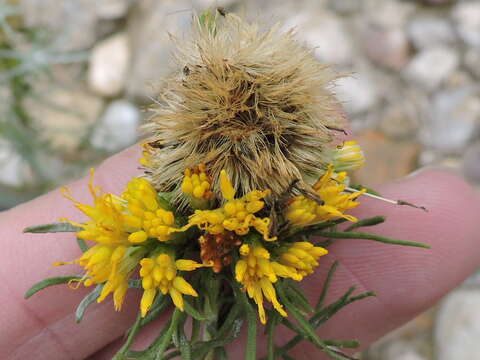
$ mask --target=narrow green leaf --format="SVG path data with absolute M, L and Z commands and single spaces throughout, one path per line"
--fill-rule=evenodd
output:
M 53 277 L 45 279 L 32 286 L 26 293 L 24 297 L 26 299 L 30 298 L 33 295 L 39 291 L 50 286 L 62 284 L 67 283 L 72 280 L 78 280 L 82 279 L 82 276 L 65 276 L 63 277 Z
M 363 189 L 366 189 L 366 192 L 370 194 L 378 196 L 383 196 L 380 193 L 372 189 L 365 187 L 361 185 L 350 185 L 349 187 L 359 191 Z
M 386 221 L 386 217 L 384 216 L 376 216 L 370 218 L 362 219 L 353 224 L 345 229 L 346 232 L 351 231 L 358 228 L 364 227 L 373 226 L 377 225 Z
M 67 232 L 77 232 L 83 230 L 82 228 L 75 226 L 71 225 L 70 223 L 64 222 L 59 222 L 57 223 L 45 224 L 33 226 L 28 227 L 23 230 L 24 233 L 46 233 Z
M 267 360 L 274 360 L 275 358 L 275 346 L 274 342 L 275 338 L 275 329 L 280 319 L 279 320 L 279 315 L 277 311 L 273 310 L 272 310 L 270 312 L 269 310 L 269 315 L 266 326 L 267 340 Z
M 179 327 L 177 336 L 178 338 L 177 343 L 178 341 L 178 347 L 181 353 L 181 356 L 182 360 L 191 360 L 192 358 L 192 350 L 190 342 L 188 340 L 185 335 L 184 331 Z
M 127 353 L 135 338 L 135 337 L 140 329 L 141 325 L 141 321 L 142 319 L 140 311 L 137 316 L 136 320 L 133 326 L 129 329 L 128 334 L 127 340 L 115 355 L 112 360 L 119 360 L 125 358 L 125 354 Z
M 232 280 L 232 285 L 235 293 L 235 297 L 240 301 L 245 313 L 247 320 L 247 338 L 246 347 L 245 360 L 256 360 L 256 347 L 257 325 L 257 320 L 256 313 L 246 297 L 245 293 L 241 291 L 237 282 Z
M 89 294 L 85 296 L 78 306 L 75 315 L 77 324 L 78 323 L 80 323 L 83 318 L 85 312 L 89 305 L 93 303 L 99 297 L 104 284 L 98 284 Z
M 184 298 L 184 308 L 185 312 L 191 316 L 193 318 L 200 321 L 204 321 L 209 319 L 210 317 L 207 315 L 201 313 L 196 309 L 192 306 L 188 300 Z
M 334 340 L 324 340 L 324 342 L 326 345 L 339 347 L 346 348 L 356 348 L 360 346 L 360 345 L 359 341 L 355 340 L 338 341 Z
M 373 234 L 358 232 L 317 232 L 316 235 L 328 238 L 345 239 L 363 239 L 372 240 L 384 243 L 392 244 L 397 245 L 409 246 L 425 248 L 430 248 L 430 246 L 426 244 L 422 243 L 402 240 L 395 239 Z
M 89 248 L 85 241 L 84 240 L 77 237 L 77 239 L 76 240 L 79 247 L 82 252 L 86 252 Z
M 156 349 L 156 353 L 155 360 L 161 360 L 164 354 L 172 340 L 172 336 L 175 331 L 177 331 L 178 323 L 180 319 L 181 315 L 181 311 L 176 307 L 171 318 L 171 322 L 167 330 L 163 335 Z
M 224 347 L 217 347 L 215 350 L 215 357 L 213 358 L 220 360 L 228 360 L 228 356 Z
M 139 289 L 143 290 L 142 284 L 142 280 L 140 279 L 129 279 L 128 282 L 128 287 L 131 288 Z
M 305 296 L 302 289 L 293 281 L 290 279 L 286 279 L 290 281 L 285 282 L 286 286 L 286 290 L 287 294 L 293 303 L 293 304 L 302 308 L 305 312 L 310 313 L 314 312 L 314 310 L 308 301 L 308 300 Z
M 233 327 L 235 326 L 235 322 L 240 314 L 241 306 L 237 303 L 235 303 L 230 310 L 225 320 L 216 334 L 217 339 L 218 338 L 222 338 L 227 335 L 226 334 L 230 332 Z
M 331 281 L 335 273 L 338 266 L 338 261 L 335 261 L 330 268 L 326 278 L 323 285 L 322 290 L 316 305 L 315 310 L 318 311 L 323 307 L 323 303 L 330 287 Z

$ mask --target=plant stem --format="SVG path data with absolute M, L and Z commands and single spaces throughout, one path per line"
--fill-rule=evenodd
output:
M 171 322 L 171 323 L 167 331 L 163 336 L 161 341 L 156 352 L 155 360 L 161 360 L 163 355 L 171 341 L 174 331 L 177 331 L 177 326 L 181 315 L 181 311 L 177 308 L 176 307 L 172 315 Z
M 114 357 L 113 360 L 120 359 L 124 356 L 129 349 L 132 344 L 135 337 L 140 329 L 141 325 L 141 321 L 142 319 L 140 311 L 138 314 L 135 322 L 128 332 L 128 336 L 126 341 Z

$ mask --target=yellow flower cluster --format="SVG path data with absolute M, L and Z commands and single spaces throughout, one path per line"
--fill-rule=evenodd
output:
M 173 233 L 179 230 L 174 226 L 175 220 L 173 212 L 161 208 L 158 200 L 158 196 L 156 191 L 150 183 L 146 179 L 140 178 L 135 178 L 128 183 L 127 187 L 122 196 L 127 202 L 128 213 L 124 215 L 124 222 L 134 230 L 129 237 L 129 241 L 133 243 L 142 243 L 149 237 L 156 238 L 161 241 L 168 241 Z
M 356 141 L 347 141 L 337 148 L 335 153 L 333 157 L 333 161 L 334 167 L 336 172 L 343 171 L 352 171 L 360 168 L 364 165 L 365 161 L 364 153 L 362 149 Z
M 226 230 L 234 232 L 241 236 L 249 233 L 251 226 L 263 235 L 265 241 L 275 241 L 276 237 L 269 237 L 270 220 L 268 217 L 260 218 L 254 215 L 264 207 L 263 198 L 271 193 L 267 190 L 263 191 L 255 190 L 250 192 L 241 198 L 235 199 L 235 191 L 226 172 L 223 169 L 220 174 L 220 186 L 222 195 L 226 202 L 221 208 L 210 210 L 196 210 L 194 214 L 190 217 L 188 227 L 195 225 L 207 232 L 214 235 L 222 233 Z
M 160 254 L 149 258 L 145 258 L 140 261 L 141 268 L 140 273 L 142 280 L 142 286 L 144 290 L 140 305 L 142 316 L 146 315 L 152 304 L 158 290 L 164 295 L 168 293 L 172 299 L 174 305 L 182 311 L 184 310 L 184 306 L 183 295 L 198 296 L 197 292 L 193 288 L 183 277 L 177 275 L 177 271 L 192 271 L 204 265 L 195 262 L 191 260 L 180 259 L 175 261 L 171 256 L 165 253 Z
M 249 297 L 253 299 L 257 305 L 261 323 L 266 323 L 266 316 L 263 304 L 263 297 L 265 297 L 282 316 L 287 316 L 287 314 L 277 299 L 273 283 L 277 282 L 278 277 L 289 278 L 298 281 L 302 280 L 306 276 L 312 273 L 315 267 L 318 266 L 318 258 L 323 255 L 328 254 L 327 250 L 320 247 L 316 247 L 309 243 L 305 242 L 296 242 L 291 245 L 279 257 L 279 261 L 273 261 L 270 254 L 264 247 L 259 244 L 243 244 L 240 248 L 241 259 L 236 263 L 235 270 L 236 280 L 243 285 Z
M 358 220 L 353 216 L 345 214 L 345 212 L 356 207 L 359 203 L 355 200 L 367 190 L 363 190 L 352 193 L 345 193 L 346 186 L 345 182 L 347 174 L 344 172 L 334 174 L 333 166 L 330 166 L 325 173 L 313 187 L 315 191 L 324 203 L 320 204 L 313 200 L 301 195 L 292 198 L 286 212 L 286 218 L 292 225 L 299 226 L 304 226 L 340 217 L 353 222 Z
M 213 197 L 213 192 L 209 189 L 211 188 L 212 180 L 207 174 L 205 164 L 201 164 L 194 169 L 185 169 L 183 181 L 181 187 L 182 192 L 193 197 L 197 199 L 205 199 L 207 200 Z
M 251 245 L 243 244 L 240 248 L 241 259 L 236 263 L 235 270 L 235 275 L 238 282 L 243 284 L 248 296 L 254 300 L 257 305 L 260 319 L 264 325 L 266 322 L 266 316 L 263 304 L 263 296 L 272 303 L 274 308 L 285 318 L 287 314 L 277 299 L 275 290 L 272 284 L 278 280 L 276 270 L 282 273 L 288 274 L 288 270 L 276 262 L 270 261 L 270 254 L 266 249 L 259 245 Z
M 73 225 L 83 228 L 77 234 L 78 238 L 96 243 L 74 262 L 85 268 L 85 274 L 82 281 L 86 287 L 95 284 L 104 284 L 102 291 L 97 301 L 101 302 L 113 291 L 115 309 L 120 310 L 126 292 L 128 288 L 128 279 L 147 251 L 144 247 L 134 246 L 145 242 L 149 236 L 162 241 L 169 241 L 171 233 L 179 230 L 174 227 L 175 219 L 173 213 L 160 207 L 156 191 L 146 179 L 136 178 L 130 181 L 121 197 L 103 193 L 99 188 L 93 185 L 93 174 L 92 170 L 89 188 L 94 201 L 93 205 L 79 203 L 70 194 L 67 188 L 63 188 L 64 195 L 74 202 L 75 206 L 91 219 L 82 224 L 70 221 Z M 60 265 L 67 263 L 56 263 Z
M 294 280 L 302 280 L 304 277 L 313 273 L 315 268 L 319 265 L 318 260 L 321 256 L 328 254 L 328 250 L 321 247 L 315 246 L 309 242 L 295 242 L 290 245 L 286 251 L 282 252 L 278 259 L 280 263 L 288 268 L 289 273 L 295 273 L 299 276 Z
M 236 192 L 227 173 L 222 169 L 219 179 L 223 205 L 215 209 L 195 210 L 183 227 L 180 219 L 175 219 L 174 213 L 166 208 L 154 187 L 144 178 L 133 178 L 120 197 L 104 193 L 93 185 L 93 171 L 89 187 L 94 201 L 93 205 L 78 203 L 65 188 L 63 193 L 90 219 L 83 224 L 71 223 L 82 228 L 76 235 L 81 239 L 93 241 L 94 245 L 75 261 L 85 269 L 85 274 L 81 281 L 87 286 L 94 284 L 104 284 L 98 302 L 102 301 L 112 292 L 116 311 L 121 308 L 131 274 L 139 267 L 144 291 L 140 305 L 142 317 L 148 313 L 157 294 L 169 294 L 176 307 L 184 311 L 183 295 L 198 296 L 196 290 L 177 272 L 195 270 L 203 266 L 214 266 L 216 272 L 222 271 L 224 264 L 229 264 L 233 257 L 232 253 L 239 247 L 240 258 L 235 265 L 235 278 L 257 305 L 261 322 L 266 323 L 264 297 L 283 316 L 288 316 L 277 298 L 274 284 L 280 278 L 290 278 L 297 281 L 312 273 L 318 265 L 318 259 L 329 252 L 306 241 L 282 244 L 270 252 L 263 246 L 278 239 L 270 236 L 270 218 L 256 215 L 265 207 L 265 197 L 271 194 L 269 190 L 254 190 L 239 198 L 234 197 Z M 346 172 L 335 173 L 332 164 L 312 188 L 324 203 L 320 204 L 304 196 L 297 196 L 291 199 L 285 213 L 286 220 L 293 226 L 304 226 L 338 217 L 356 221 L 354 217 L 344 213 L 359 204 L 355 201 L 364 191 L 345 193 Z M 207 174 L 205 164 L 193 169 L 187 169 L 181 187 L 184 194 L 194 200 L 206 201 L 202 205 L 212 206 L 212 180 Z M 187 259 L 176 259 L 175 242 L 171 242 L 174 233 L 183 232 L 194 225 L 204 232 L 199 239 L 203 264 Z M 253 229 L 261 235 L 257 240 L 245 242 L 244 237 Z M 155 244 L 155 239 L 165 244 Z

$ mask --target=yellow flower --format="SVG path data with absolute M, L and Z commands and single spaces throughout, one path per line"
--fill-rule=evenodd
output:
M 355 170 L 360 168 L 364 165 L 365 161 L 364 153 L 362 149 L 359 144 L 355 141 L 346 141 L 341 146 L 337 148 L 333 158 L 335 171 L 350 171 Z
M 158 291 L 165 295 L 169 293 L 175 306 L 184 312 L 184 306 L 183 295 L 198 296 L 197 292 L 193 288 L 183 277 L 177 275 L 177 270 L 184 271 L 192 271 L 205 265 L 194 262 L 196 261 L 181 259 L 176 261 L 168 254 L 163 253 L 150 258 L 145 258 L 140 261 L 141 266 L 140 275 L 142 278 L 142 286 L 144 290 L 140 305 L 143 318 L 149 310 Z
M 197 199 L 204 199 L 209 200 L 214 194 L 210 191 L 212 180 L 206 173 L 206 168 L 205 164 L 201 164 L 194 169 L 185 169 L 184 175 L 185 175 L 181 186 L 182 192 L 191 196 Z
M 153 165 L 151 159 L 152 154 L 153 150 L 151 146 L 147 143 L 143 143 L 142 145 L 143 149 L 142 154 L 142 158 L 139 159 L 139 163 L 144 166 L 147 167 L 149 167 Z
M 175 227 L 175 219 L 174 214 L 170 211 L 163 209 L 158 202 L 158 194 L 151 184 L 145 178 L 135 178 L 128 183 L 126 189 L 122 195 L 122 198 L 127 201 L 126 206 L 128 213 L 123 215 L 123 220 L 130 228 L 132 232 L 129 236 L 129 241 L 133 243 L 141 243 L 145 241 L 150 237 L 156 238 L 161 241 L 167 241 L 171 239 L 171 234 L 179 230 Z
M 220 176 L 220 187 L 223 198 L 228 201 L 220 208 L 212 210 L 196 210 L 194 214 L 190 217 L 187 227 L 195 225 L 213 235 L 220 234 L 226 230 L 234 232 L 238 235 L 245 235 L 249 232 L 251 227 L 255 228 L 263 237 L 267 241 L 273 241 L 277 238 L 269 236 L 270 221 L 269 217 L 263 218 L 256 217 L 254 214 L 261 210 L 264 206 L 263 198 L 270 194 L 269 190 L 260 191 L 256 190 L 252 191 L 240 198 L 234 199 L 235 192 L 226 172 L 222 170 Z
M 344 192 L 346 187 L 345 182 L 347 176 L 345 172 L 334 174 L 332 165 L 330 165 L 325 173 L 313 187 L 315 191 L 323 201 L 323 205 L 318 204 L 317 202 L 302 195 L 292 198 L 286 212 L 286 219 L 293 225 L 304 226 L 340 217 L 353 222 L 358 220 L 353 216 L 345 214 L 345 212 L 354 208 L 360 204 L 355 200 L 366 191 L 365 189 L 352 193 L 348 193 Z
M 94 241 L 101 244 L 110 245 L 128 245 L 128 233 L 123 220 L 121 200 L 111 194 L 106 194 L 101 192 L 100 188 L 94 187 L 93 182 L 94 171 L 92 168 L 91 173 L 90 181 L 88 186 L 94 201 L 94 206 L 80 203 L 73 198 L 69 192 L 69 189 L 65 187 L 61 189 L 64 196 L 73 202 L 75 206 L 91 219 L 82 224 L 65 219 L 71 223 L 83 229 L 77 233 L 77 237 L 86 240 Z
M 295 280 L 300 280 L 304 277 L 313 273 L 315 268 L 319 265 L 318 258 L 329 253 L 325 248 L 315 246 L 308 242 L 295 242 L 289 245 L 287 250 L 281 253 L 279 257 L 279 263 L 287 267 L 290 273 L 295 273 L 299 275 Z
M 270 254 L 266 249 L 259 245 L 253 245 L 243 244 L 240 248 L 241 259 L 236 263 L 235 270 L 236 280 L 243 285 L 249 297 L 253 299 L 257 305 L 260 319 L 264 325 L 266 322 L 266 316 L 263 304 L 263 296 L 272 303 L 274 308 L 283 316 L 287 316 L 287 314 L 277 299 L 275 290 L 273 284 L 278 280 L 277 271 L 279 272 L 279 276 L 289 275 L 289 269 L 278 263 L 270 261 Z M 287 278 L 292 276 L 283 276 Z

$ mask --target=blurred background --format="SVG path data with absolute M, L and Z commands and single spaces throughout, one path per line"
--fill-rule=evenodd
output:
M 155 82 L 170 72 L 172 45 L 167 32 L 178 35 L 187 34 L 192 12 L 211 6 L 220 6 L 268 25 L 281 20 L 286 28 L 296 27 L 299 39 L 315 49 L 316 57 L 332 65 L 339 73 L 351 75 L 339 80 L 336 90 L 345 107 L 358 141 L 366 150 L 368 161 L 366 167 L 357 174 L 357 181 L 370 187 L 406 175 L 420 166 L 432 165 L 447 168 L 467 178 L 476 188 L 480 189 L 480 1 L 416 0 L 135 0 L 0 0 L 0 209 L 6 209 L 85 174 L 86 170 L 108 156 L 136 142 L 140 138 L 137 128 L 148 114 L 142 109 L 153 100 Z M 471 360 L 480 358 L 477 342 L 480 337 L 480 277 L 474 275 L 439 305 L 383 339 L 362 354 L 362 359 L 403 360 Z

